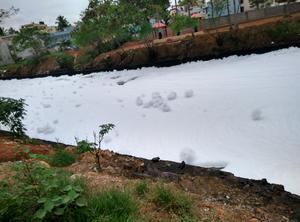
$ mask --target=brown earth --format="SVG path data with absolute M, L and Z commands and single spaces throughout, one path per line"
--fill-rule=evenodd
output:
M 152 162 L 154 161 L 118 154 L 104 149 L 101 154 L 102 171 L 98 172 L 95 167 L 94 161 L 94 157 L 91 153 L 82 154 L 74 164 L 65 169 L 73 173 L 73 177 L 82 177 L 86 179 L 91 189 L 108 189 L 114 187 L 127 189 L 128 187 L 132 187 L 141 180 L 146 180 L 152 190 L 155 186 L 163 184 L 178 192 L 183 193 L 190 197 L 194 203 L 194 213 L 200 221 L 248 222 L 267 221 L 271 222 L 300 221 L 300 197 L 285 191 L 283 186 L 274 184 L 270 184 L 265 180 L 252 180 L 235 177 L 233 174 L 211 168 L 204 168 L 187 165 L 181 170 L 178 163 L 167 161 Z M 32 152 L 42 154 L 51 154 L 53 151 L 53 143 L 39 140 L 15 140 L 7 134 L 0 133 L 0 155 L 2 163 L 0 163 L 0 180 L 12 173 L 10 167 L 14 163 L 10 161 L 18 159 L 18 151 L 14 147 L 23 146 L 28 147 Z M 181 221 L 174 215 L 161 209 L 156 207 L 151 200 L 151 196 L 139 201 L 140 215 L 147 215 L 150 221 Z M 70 152 L 74 152 L 75 148 L 70 146 L 65 149 Z

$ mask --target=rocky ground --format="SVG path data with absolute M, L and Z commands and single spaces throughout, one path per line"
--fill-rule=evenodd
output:
M 101 157 L 102 171 L 98 172 L 94 164 L 94 156 L 89 153 L 82 154 L 75 163 L 65 169 L 72 172 L 74 177 L 80 176 L 86 179 L 91 188 L 104 189 L 114 187 L 124 188 L 135 184 L 142 180 L 146 180 L 151 188 L 159 184 L 164 184 L 179 192 L 187 195 L 194 201 L 195 215 L 203 221 L 250 221 L 248 222 L 265 221 L 275 222 L 284 221 L 300 221 L 300 197 L 285 191 L 283 186 L 274 184 L 270 184 L 265 180 L 252 180 L 235 177 L 233 174 L 222 171 L 218 169 L 197 167 L 168 161 L 154 161 L 128 156 L 118 154 L 108 150 L 102 150 Z M 23 158 L 18 153 L 25 147 L 30 149 L 32 153 L 51 155 L 54 149 L 57 144 L 38 140 L 15 140 L 9 134 L 1 132 L 0 137 L 0 180 L 12 173 L 10 167 L 14 161 Z M 141 214 L 149 215 L 150 221 L 176 221 L 172 214 L 156 207 L 148 197 L 140 201 L 140 208 Z M 68 146 L 62 146 L 69 152 L 75 152 L 76 148 Z

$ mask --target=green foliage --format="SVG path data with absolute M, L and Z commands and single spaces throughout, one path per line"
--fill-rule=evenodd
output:
M 34 161 L 28 161 L 15 164 L 15 168 L 16 174 L 12 180 L 3 180 L 0 185 L 0 221 L 84 221 L 86 216 L 84 211 L 81 210 L 87 206 L 87 202 L 84 196 L 84 183 L 78 179 L 71 180 L 69 176 L 66 172 L 56 169 L 46 168 Z
M 154 193 L 154 197 L 153 202 L 158 206 L 179 215 L 189 215 L 191 211 L 192 205 L 192 201 L 187 197 L 181 194 L 177 193 L 176 193 L 169 188 L 165 186 L 161 185 L 162 186 L 157 186 L 155 191 Z
M 78 69 L 84 68 L 84 66 L 88 64 L 94 60 L 99 53 L 95 50 L 91 48 L 86 48 L 81 50 L 81 54 L 79 56 L 76 60 L 75 68 Z
M 66 151 L 62 149 L 58 149 L 52 157 L 51 155 L 50 164 L 53 166 L 61 167 L 68 166 L 72 164 L 76 161 L 76 156 L 73 154 Z
M 77 137 L 76 139 L 77 147 L 77 152 L 80 154 L 93 151 L 93 143 L 90 143 L 86 140 L 78 141 Z
M 16 8 L 15 8 L 12 6 L 11 8 L 7 10 L 3 9 L 0 9 L 0 22 L 1 24 L 3 20 L 10 17 L 11 16 L 15 14 L 20 10 Z
M 25 135 L 25 130 L 26 130 L 22 122 L 26 114 L 25 107 L 25 103 L 23 99 L 15 100 L 16 99 L 6 98 L 0 97 L 0 124 L 2 124 L 5 126 L 9 127 L 10 131 L 14 134 L 14 136 L 20 137 Z
M 126 191 L 121 191 L 114 189 L 110 189 L 112 190 L 105 191 L 95 194 L 89 199 L 88 203 L 89 209 L 90 221 L 117 222 L 124 222 L 137 221 L 133 219 L 135 218 L 137 211 L 137 204 L 133 199 L 130 193 Z
M 44 32 L 42 32 L 36 28 L 22 28 L 18 34 L 13 38 L 13 44 L 16 49 L 16 50 L 21 51 L 32 48 L 34 51 L 36 57 L 41 55 L 45 50 L 46 52 L 45 44 L 46 46 L 49 41 L 49 34 Z
M 198 22 L 196 19 L 190 18 L 192 17 L 177 14 L 176 15 L 172 17 L 172 19 L 171 28 L 174 33 L 178 33 L 182 31 L 183 29 L 188 28 L 194 28 L 198 26 Z
M 100 159 L 101 153 L 101 144 L 103 140 L 105 135 L 106 135 L 115 127 L 114 124 L 108 123 L 109 124 L 104 124 L 99 126 L 100 129 L 98 133 L 98 139 L 97 136 L 94 132 L 94 140 L 95 138 L 93 149 L 94 155 L 95 153 L 96 164 L 99 170 L 101 169 Z M 98 147 L 96 146 L 97 144 L 98 146 Z
M 275 41 L 280 41 L 284 40 L 289 37 L 295 35 L 299 35 L 300 33 L 300 21 L 295 22 L 286 20 L 287 21 L 282 21 L 277 25 L 273 27 L 268 29 L 267 31 L 271 38 Z
M 65 31 L 63 30 L 71 25 L 70 24 L 65 17 L 60 15 L 61 16 L 58 16 L 55 23 L 57 24 L 57 30 L 61 31 Z
M 110 0 L 98 1 L 92 0 L 83 14 L 82 20 L 76 28 L 75 28 L 73 36 L 77 45 L 81 46 L 94 45 L 98 51 L 98 54 L 121 46 L 125 42 L 135 39 L 140 39 L 148 36 L 151 31 L 149 28 L 148 16 L 154 13 L 155 9 L 159 12 L 160 5 L 152 5 L 147 1 L 127 1 L 129 0 L 118 1 Z
M 150 192 L 149 191 L 148 183 L 147 182 L 143 180 L 143 181 L 138 182 L 135 187 L 135 191 L 139 197 L 145 197 L 146 193 Z
M 211 4 L 213 5 L 213 16 L 212 16 L 213 18 L 218 17 L 220 17 L 226 8 L 227 2 L 223 0 L 211 0 Z
M 269 0 L 249 0 L 251 8 L 252 7 L 256 7 L 256 9 L 259 9 L 261 5 L 262 6 Z
M 2 27 L 0 27 L 0 36 L 4 36 L 5 34 L 5 29 Z
M 57 57 L 57 61 L 60 66 L 60 68 L 65 69 L 69 69 L 67 70 L 73 69 L 74 61 L 74 57 L 71 56 L 66 54 L 61 54 Z

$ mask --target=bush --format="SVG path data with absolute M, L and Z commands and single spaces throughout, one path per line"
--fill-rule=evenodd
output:
M 140 181 L 140 182 L 136 184 L 135 191 L 136 192 L 138 196 L 143 197 L 149 192 L 149 188 L 147 182 L 145 181 Z
M 56 169 L 46 168 L 32 160 L 18 163 L 15 166 L 16 175 L 11 180 L 2 180 L 0 187 L 0 221 L 82 221 L 86 221 L 86 209 L 87 203 L 84 192 L 85 185 L 82 180 L 77 179 L 71 180 L 69 174 L 64 171 Z
M 175 192 L 165 186 L 158 186 L 155 191 L 154 196 L 153 202 L 158 206 L 179 215 L 189 215 L 192 207 L 192 201 L 187 197 L 181 194 Z
M 92 196 L 88 202 L 89 209 L 90 221 L 95 221 L 118 222 L 122 222 L 137 221 L 133 219 L 135 218 L 137 211 L 137 204 L 132 198 L 131 194 L 125 191 L 119 191 L 115 189 L 110 190 L 101 192 Z
M 86 140 L 78 141 L 76 138 L 77 148 L 77 153 L 82 154 L 82 153 L 91 152 L 93 150 L 92 145 L 92 143 L 90 143 Z
M 61 167 L 68 166 L 72 164 L 76 161 L 76 157 L 75 155 L 68 152 L 62 149 L 60 149 L 55 152 L 55 153 L 50 159 L 50 164 L 53 166 Z
M 25 130 L 26 130 L 22 122 L 26 114 L 25 107 L 25 103 L 23 99 L 15 100 L 16 99 L 6 98 L 0 97 L 0 124 L 2 124 L 5 126 L 9 127 L 10 131 L 16 136 L 20 137 L 25 135 Z
M 292 21 L 289 21 L 285 20 L 287 21 L 282 21 L 277 25 L 274 27 L 268 29 L 267 31 L 270 36 L 271 36 L 272 40 L 278 41 L 282 41 L 291 36 L 300 34 L 300 21 L 296 22 Z
M 60 67 L 60 68 L 65 69 L 73 69 L 74 61 L 74 57 L 70 56 L 71 55 L 62 54 L 58 56 L 57 59 L 56 59 Z
M 86 49 L 82 49 L 82 50 L 78 58 L 77 57 L 76 65 L 75 65 L 77 69 L 79 69 L 83 68 L 94 60 L 99 54 L 95 49 L 85 48 Z

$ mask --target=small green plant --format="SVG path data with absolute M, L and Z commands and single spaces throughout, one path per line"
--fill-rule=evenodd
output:
M 26 107 L 25 101 L 22 99 L 17 100 L 9 98 L 6 98 L 0 97 L 0 124 L 2 124 L 5 126 L 9 127 L 10 131 L 12 132 L 14 136 L 19 137 L 21 137 L 25 135 L 26 128 L 24 126 L 22 122 L 26 114 L 25 105 Z
M 79 141 L 76 137 L 75 139 L 77 144 L 77 153 L 81 154 L 84 153 L 93 151 L 93 143 L 89 143 L 87 140 L 83 140 Z
M 138 182 L 135 187 L 135 192 L 136 192 L 138 196 L 143 197 L 145 197 L 146 193 L 150 192 L 149 191 L 148 183 L 147 182 L 143 180 L 143 181 Z
M 94 148 L 94 152 L 96 160 L 96 163 L 99 170 L 101 169 L 100 159 L 101 153 L 101 144 L 103 140 L 105 135 L 106 135 L 115 127 L 114 124 L 110 124 L 110 123 L 108 124 L 104 124 L 99 126 L 100 129 L 98 133 L 98 139 L 96 133 L 94 133 L 94 140 L 95 145 Z M 95 146 L 98 145 L 98 147 Z
M 153 202 L 158 206 L 162 208 L 172 212 L 178 215 L 189 215 L 191 211 L 192 206 L 192 202 L 187 196 L 177 193 L 176 193 L 166 186 L 160 185 L 161 186 L 157 186 L 155 191 L 154 194 Z
M 137 203 L 133 200 L 132 196 L 129 192 L 125 191 L 121 191 L 114 189 L 112 189 L 107 191 L 103 191 L 97 194 L 95 194 L 89 199 L 88 203 L 91 220 L 89 221 L 95 221 L 118 222 L 122 222 L 137 221 L 133 219 L 135 218 L 137 211 Z
M 106 135 L 115 127 L 114 124 L 109 124 L 104 124 L 99 126 L 100 130 L 99 130 L 98 134 L 94 132 L 94 143 L 91 143 L 86 140 L 79 141 L 78 137 L 77 139 L 76 137 L 75 139 L 77 143 L 78 152 L 80 153 L 87 152 L 87 151 L 93 154 L 94 154 L 95 158 L 96 168 L 97 166 L 98 170 L 101 170 L 101 165 L 100 161 L 101 153 L 101 145 L 105 135 Z
M 48 168 L 33 160 L 28 160 L 26 161 L 16 163 L 14 167 L 16 174 L 13 178 L 8 178 L 7 180 L 3 180 L 0 184 L 0 221 L 83 221 L 86 217 L 86 211 L 83 210 L 87 205 L 84 191 L 85 185 L 81 179 L 70 179 L 70 175 L 64 171 L 58 169 Z
M 50 160 L 50 164 L 53 166 L 61 167 L 68 166 L 72 164 L 76 161 L 76 156 L 73 154 L 66 151 L 62 149 L 58 149 L 53 156 L 51 156 Z

